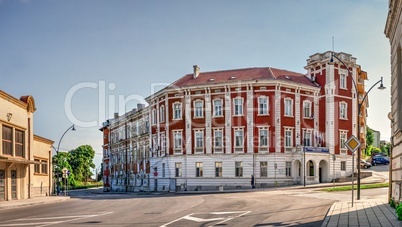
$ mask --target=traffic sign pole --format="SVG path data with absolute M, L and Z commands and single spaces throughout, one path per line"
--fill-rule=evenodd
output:
M 354 204 L 354 172 L 355 166 L 354 162 L 355 156 L 354 158 L 355 151 L 359 148 L 361 144 L 359 140 L 353 135 L 349 137 L 349 138 L 344 144 L 352 153 L 352 208 Z

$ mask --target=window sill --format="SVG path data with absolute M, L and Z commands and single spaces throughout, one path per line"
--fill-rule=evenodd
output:
M 203 116 L 194 116 L 193 119 L 203 119 L 205 117 Z
M 257 116 L 270 116 L 270 114 L 259 114 L 261 113 L 257 114 Z
M 284 115 L 284 117 L 288 117 L 293 118 L 295 117 L 292 115 Z
M 212 116 L 212 118 L 223 118 L 225 116 L 221 115 L 215 115 L 217 116 Z
M 176 121 L 183 120 L 182 118 L 178 118 L 176 119 L 172 119 L 172 121 Z

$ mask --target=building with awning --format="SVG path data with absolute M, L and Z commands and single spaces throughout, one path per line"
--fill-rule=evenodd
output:
M 23 96 L 18 99 L 0 90 L 0 137 L 2 141 L 0 148 L 0 202 L 9 200 L 26 199 L 39 196 L 46 196 L 50 195 L 52 184 L 51 149 L 54 142 L 48 139 L 33 134 L 33 114 L 36 109 L 34 100 L 32 96 Z

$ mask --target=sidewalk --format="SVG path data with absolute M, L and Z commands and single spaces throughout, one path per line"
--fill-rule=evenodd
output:
M 323 222 L 322 227 L 352 226 L 391 226 L 395 227 L 398 226 L 402 226 L 402 222 L 397 220 L 397 215 L 394 208 L 390 207 L 386 200 L 370 200 L 354 202 L 353 208 L 351 202 L 337 202 L 333 204 Z
M 0 210 L 3 209 L 15 208 L 20 207 L 35 205 L 51 203 L 54 203 L 68 200 L 71 197 L 67 196 L 45 196 L 43 197 L 37 197 L 28 199 L 20 200 L 16 200 L 6 201 L 0 202 Z

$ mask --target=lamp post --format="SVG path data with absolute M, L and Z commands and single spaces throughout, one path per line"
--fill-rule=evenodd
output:
M 53 150 L 54 148 L 56 152 L 56 156 L 59 152 L 60 144 L 62 140 L 66 133 L 70 130 L 74 131 L 76 130 L 74 124 L 68 128 L 62 135 L 59 141 L 57 149 L 53 146 Z M 55 184 L 57 180 L 57 178 L 54 167 L 54 162 L 53 164 L 53 170 L 56 180 L 54 184 L 54 190 L 55 194 L 57 194 L 56 190 L 56 186 Z
M 357 131 L 357 137 L 361 142 L 361 134 L 360 136 L 361 130 L 360 121 L 361 109 L 369 93 L 376 85 L 380 83 L 380 85 L 378 88 L 379 90 L 383 90 L 386 88 L 383 84 L 383 77 L 381 77 L 381 79 L 371 86 L 367 92 L 366 92 L 361 101 L 359 101 L 359 97 L 357 95 L 357 112 L 358 110 L 357 118 L 357 122 L 358 126 Z M 352 73 L 347 65 L 333 52 L 331 52 L 331 56 L 330 63 L 334 65 L 334 61 L 333 58 L 335 58 L 346 68 L 348 72 L 351 76 L 352 80 L 356 93 L 358 93 L 357 84 L 354 78 Z M 357 163 L 359 163 L 357 166 L 358 171 L 357 182 L 357 200 L 360 200 L 360 174 L 361 170 L 360 165 L 361 153 L 360 146 L 357 151 L 358 152 L 357 159 L 358 159 Z M 353 172 L 352 175 L 354 174 Z

